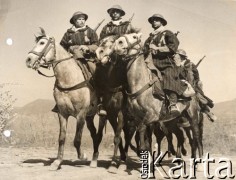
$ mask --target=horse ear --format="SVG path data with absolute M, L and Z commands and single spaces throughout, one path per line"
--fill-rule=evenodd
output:
M 142 28 L 135 28 L 133 29 L 135 33 L 140 33 L 141 29 Z
M 45 30 L 41 27 L 39 27 L 41 31 L 42 36 L 46 36 Z

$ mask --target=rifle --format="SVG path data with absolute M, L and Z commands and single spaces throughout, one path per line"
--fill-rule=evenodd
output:
M 129 22 L 130 24 L 134 16 L 134 12 L 129 20 Z
M 202 61 L 206 56 L 204 55 L 198 62 L 196 65 L 196 69 Z
M 94 29 L 95 32 L 105 20 L 104 18 L 99 24 L 98 22 L 98 24 Z

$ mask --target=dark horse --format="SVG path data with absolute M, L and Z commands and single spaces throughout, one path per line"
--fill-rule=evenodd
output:
M 52 67 L 56 78 L 54 90 L 54 97 L 59 111 L 58 114 L 60 126 L 59 145 L 57 159 L 52 163 L 51 167 L 58 169 L 63 161 L 64 147 L 66 135 L 67 128 L 67 124 L 69 116 L 73 116 L 77 119 L 76 132 L 74 140 L 74 145 L 77 151 L 77 154 L 79 159 L 83 158 L 80 147 L 82 134 L 85 121 L 92 137 L 93 141 L 93 145 L 94 151 L 93 158 L 91 163 L 91 167 L 96 167 L 97 165 L 98 147 L 100 143 L 99 143 L 96 131 L 93 120 L 95 115 L 97 111 L 97 97 L 95 91 L 91 85 L 89 80 L 85 80 L 82 72 L 76 61 L 64 48 L 59 45 L 56 45 L 53 37 L 48 37 L 45 32 L 41 27 L 41 35 L 38 37 L 36 37 L 36 45 L 29 53 L 27 57 L 26 63 L 27 67 L 37 70 L 41 67 Z M 99 132 L 104 126 L 104 122 L 100 120 L 99 123 Z
M 112 126 L 115 134 L 114 141 L 114 145 L 115 143 L 113 158 L 110 166 L 108 170 L 110 172 L 115 173 L 117 169 L 117 150 L 119 145 L 121 165 L 123 166 L 126 160 L 126 155 L 128 150 L 128 146 L 129 142 L 127 140 L 129 136 L 134 134 L 134 128 L 130 128 L 129 123 L 132 119 L 127 110 L 127 103 L 124 88 L 126 80 L 125 69 L 125 65 L 122 61 L 116 60 L 120 58 L 117 54 L 109 54 L 109 57 L 106 53 L 108 48 L 109 50 L 113 44 L 118 37 L 116 36 L 110 36 L 101 40 L 100 44 L 96 51 L 97 57 L 100 63 L 97 66 L 95 74 L 95 82 L 97 82 L 98 90 L 102 95 L 103 99 L 103 105 L 107 112 L 107 118 Z M 119 137 L 123 128 L 126 141 L 126 145 L 124 150 L 122 143 L 122 139 Z M 99 137 L 103 136 L 102 135 L 102 131 L 97 133 L 100 133 Z M 105 66 L 103 61 L 107 61 L 106 62 Z

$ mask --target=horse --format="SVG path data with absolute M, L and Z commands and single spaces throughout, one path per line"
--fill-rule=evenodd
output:
M 139 119 L 142 124 L 146 125 L 155 122 L 163 122 L 172 120 L 174 119 L 165 119 L 165 116 L 161 116 L 161 110 L 164 102 L 158 99 L 153 96 L 151 87 L 153 83 L 152 77 L 150 72 L 146 65 L 144 56 L 142 52 L 141 39 L 141 33 L 134 33 L 132 34 L 126 34 L 120 37 L 115 41 L 114 50 L 116 53 L 123 56 L 123 60 L 127 63 L 126 69 L 128 85 L 129 89 L 127 89 L 129 95 L 128 102 L 133 114 L 135 115 L 135 118 Z M 191 157 L 196 159 L 196 154 L 197 148 L 199 153 L 199 158 L 203 158 L 203 148 L 202 144 L 201 131 L 199 125 L 200 108 L 197 99 L 194 95 L 189 102 L 188 106 L 182 106 L 182 115 L 185 115 L 190 121 L 191 129 L 193 134 L 192 151 Z M 145 149 L 144 144 L 146 143 L 140 143 L 144 146 L 139 148 Z M 144 140 L 140 135 L 140 141 L 144 142 Z M 159 79 L 155 79 L 155 81 L 159 81 Z
M 100 87 L 100 91 L 102 91 L 103 101 L 103 105 L 107 112 L 107 118 L 112 126 L 115 134 L 114 141 L 115 146 L 114 147 L 114 152 L 111 164 L 109 167 L 108 172 L 116 173 L 117 169 L 117 150 L 119 145 L 120 153 L 120 161 L 122 166 L 118 168 L 121 168 L 126 161 L 128 150 L 128 145 L 130 142 L 126 141 L 131 138 L 127 138 L 134 135 L 135 129 L 130 127 L 130 121 L 132 121 L 132 118 L 127 111 L 126 106 L 126 99 L 124 89 L 125 84 L 126 80 L 124 64 L 122 61 L 117 61 L 118 56 L 114 54 L 112 56 L 110 53 L 106 54 L 113 45 L 118 36 L 111 35 L 101 40 L 100 44 L 96 51 L 97 59 L 100 62 L 97 67 L 95 74 L 95 78 L 98 83 Z M 125 150 L 122 144 L 122 140 L 120 136 L 122 129 L 124 130 L 125 140 L 126 138 L 125 145 Z
M 102 64 L 107 64 L 109 61 L 109 70 L 116 68 L 117 60 L 115 59 L 120 58 L 118 55 L 113 53 L 114 49 L 113 48 L 115 40 L 119 37 L 117 36 L 108 36 L 102 40 L 99 46 L 96 51 L 96 52 L 98 59 L 101 63 Z M 127 131 L 131 129 L 133 130 L 128 132 L 130 132 L 129 136 L 125 136 L 126 143 L 125 147 L 125 151 L 127 154 L 128 150 L 129 146 L 131 146 L 136 152 L 138 156 L 139 154 L 139 137 L 137 132 L 135 137 L 137 148 L 135 149 L 130 142 L 132 137 L 133 136 L 136 129 L 137 128 L 131 127 L 125 130 Z M 124 70 L 121 69 L 120 68 L 116 78 L 125 74 Z M 124 121 L 125 124 L 128 121 Z M 134 124 L 133 122 L 130 123 Z M 106 74 L 102 75 L 105 76 L 105 75 Z M 118 78 L 121 79 L 123 78 Z M 121 60 L 120 62 L 122 62 Z M 124 81 L 124 77 L 123 80 Z M 124 84 L 124 82 L 122 83 Z M 103 86 L 105 86 L 104 84 Z M 132 126 L 134 126 L 133 124 Z M 173 153 L 173 150 L 172 151 Z
M 97 111 L 97 98 L 96 93 L 89 80 L 85 80 L 84 76 L 82 72 L 75 59 L 61 46 L 55 43 L 55 38 L 47 36 L 43 28 L 41 28 L 41 35 L 36 38 L 36 44 L 34 48 L 29 52 L 27 57 L 26 62 L 27 67 L 32 69 L 37 70 L 41 67 L 53 68 L 55 79 L 55 83 L 53 95 L 57 105 L 58 109 L 58 114 L 60 127 L 58 152 L 57 157 L 51 165 L 52 169 L 59 169 L 62 162 L 63 161 L 64 149 L 66 135 L 68 119 L 70 116 L 75 117 L 77 121 L 76 130 L 74 141 L 74 145 L 77 151 L 77 155 L 79 159 L 83 158 L 80 147 L 82 134 L 85 121 L 90 132 L 93 142 L 93 149 L 94 147 L 93 157 L 90 166 L 93 167 L 97 167 L 98 151 L 99 142 L 98 141 L 99 137 L 96 136 L 96 129 L 93 120 L 95 115 Z M 102 129 L 105 125 L 103 120 L 99 119 L 99 129 Z

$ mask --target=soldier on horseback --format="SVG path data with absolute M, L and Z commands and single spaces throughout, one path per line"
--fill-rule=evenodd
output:
M 207 116 L 211 121 L 215 121 L 217 118 L 210 110 L 214 105 L 212 100 L 205 96 L 205 95 L 202 88 L 202 83 L 200 80 L 200 78 L 198 70 L 196 65 L 187 58 L 187 56 L 186 52 L 182 49 L 178 49 L 175 55 L 174 54 L 174 58 L 176 65 L 183 68 L 183 71 L 181 72 L 181 76 L 190 83 L 196 92 L 196 94 L 199 100 L 201 109 Z
M 148 19 L 154 30 L 149 37 L 145 42 L 144 47 L 144 53 L 146 57 L 151 55 L 154 64 L 161 73 L 162 74 L 163 82 L 162 87 L 169 100 L 169 113 L 170 117 L 175 118 L 181 114 L 181 110 L 182 103 L 178 102 L 178 97 L 188 96 L 192 96 L 194 93 L 194 91 L 187 91 L 189 86 L 185 83 L 179 78 L 179 68 L 175 64 L 173 59 L 173 55 L 175 54 L 177 50 L 179 45 L 179 41 L 174 33 L 169 30 L 166 30 L 164 26 L 168 23 L 163 16 L 159 14 L 155 14 Z
M 122 21 L 122 18 L 125 14 L 125 12 L 122 8 L 122 7 L 118 5 L 115 5 L 110 8 L 107 11 L 111 18 L 111 21 L 103 27 L 101 32 L 100 35 L 100 41 L 105 38 L 109 36 L 119 36 L 135 32 L 135 29 L 133 28 L 131 24 L 131 20 L 129 21 Z M 106 83 L 104 78 L 103 71 L 104 71 L 102 65 L 97 65 L 95 76 L 96 85 L 97 85 L 100 98 L 99 99 L 100 101 L 98 113 L 100 115 L 107 115 L 107 113 L 103 105 L 103 95 L 104 93 L 103 89 L 105 86 L 104 82 L 105 83 Z M 118 58 L 120 57 L 118 55 L 113 53 L 112 55 L 111 53 L 111 59 Z
M 78 11 L 74 13 L 70 19 L 70 23 L 72 24 L 72 27 L 67 30 L 62 38 L 60 42 L 60 44 L 65 50 L 69 52 L 73 55 L 74 59 L 78 60 L 77 63 L 81 69 L 85 78 L 86 79 L 87 79 L 91 78 L 95 71 L 96 66 L 94 61 L 95 57 L 96 56 L 95 51 L 97 48 L 98 41 L 98 37 L 95 31 L 85 24 L 86 20 L 88 19 L 88 15 L 87 14 L 80 11 Z M 57 112 L 58 111 L 56 105 L 52 110 L 53 112 Z
M 122 21 L 122 16 L 126 15 L 125 14 L 125 12 L 120 5 L 115 5 L 113 6 L 107 10 L 107 11 L 111 18 L 111 21 L 103 27 L 103 28 L 100 34 L 100 40 L 103 39 L 108 36 L 115 35 L 119 35 L 127 34 L 135 32 L 135 30 L 132 26 L 130 21 Z
M 71 52 L 74 55 L 75 59 L 80 59 L 93 57 L 95 56 L 95 52 L 94 51 L 96 50 L 98 41 L 98 37 L 95 31 L 85 24 L 86 20 L 88 19 L 88 15 L 82 12 L 79 11 L 74 13 L 70 20 L 70 22 L 73 26 L 67 30 L 67 31 L 64 35 L 60 43 L 60 45 L 64 47 L 67 51 Z

